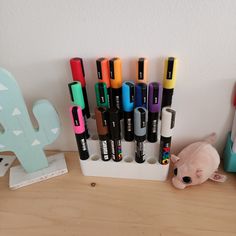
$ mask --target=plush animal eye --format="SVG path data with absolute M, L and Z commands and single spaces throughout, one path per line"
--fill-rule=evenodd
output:
M 191 177 L 187 176 L 186 176 L 182 178 L 183 182 L 187 184 L 190 184 L 192 182 Z
M 174 170 L 174 174 L 176 177 L 178 173 L 178 169 L 176 167 Z

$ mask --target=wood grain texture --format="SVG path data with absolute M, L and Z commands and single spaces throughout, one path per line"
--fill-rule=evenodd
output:
M 166 236 L 170 235 L 193 236 L 198 235 L 231 236 L 236 235 L 236 175 L 228 174 L 228 180 L 222 184 L 209 181 L 199 186 L 182 190 L 178 190 L 172 187 L 169 180 L 165 182 L 88 177 L 82 176 L 79 166 L 78 153 L 67 152 L 66 157 L 69 173 L 63 176 L 58 177 L 14 191 L 8 189 L 8 175 L 0 179 L 0 236 L 57 235 L 81 235 L 85 236 L 100 235 L 136 235 L 157 235 Z

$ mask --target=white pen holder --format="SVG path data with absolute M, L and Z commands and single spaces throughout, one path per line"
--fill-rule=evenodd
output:
M 158 160 L 159 156 L 159 148 L 160 144 L 159 139 L 156 143 L 152 143 L 145 141 L 144 144 L 145 162 L 140 164 L 140 163 L 135 162 L 135 141 L 128 142 L 122 139 L 122 153 L 123 159 L 119 162 L 115 162 L 112 160 L 106 161 L 102 161 L 101 156 L 99 141 L 97 135 L 92 135 L 96 133 L 96 121 L 91 117 L 88 121 L 88 126 L 91 137 L 87 140 L 88 148 L 90 156 L 88 160 L 80 160 L 80 164 L 83 175 L 86 176 L 112 177 L 117 178 L 140 179 L 149 180 L 154 180 L 165 181 L 167 178 L 169 169 L 169 165 L 163 165 L 159 164 Z M 160 127 L 160 121 L 158 126 Z

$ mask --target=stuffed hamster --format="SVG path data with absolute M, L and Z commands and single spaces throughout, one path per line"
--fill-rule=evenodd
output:
M 188 186 L 201 184 L 202 183 L 209 179 L 220 182 L 224 182 L 226 178 L 224 175 L 221 175 L 216 172 L 220 163 L 220 158 L 218 153 L 215 148 L 211 144 L 215 143 L 216 133 L 212 133 L 208 138 L 203 141 L 193 143 L 184 148 L 179 154 L 179 156 L 171 155 L 171 159 L 174 164 L 174 177 L 172 178 L 172 182 L 175 187 L 179 189 L 183 189 Z

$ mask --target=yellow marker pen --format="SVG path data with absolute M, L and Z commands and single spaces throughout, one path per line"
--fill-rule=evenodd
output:
M 176 73 L 177 59 L 173 57 L 169 57 L 165 62 L 164 74 L 163 83 L 163 87 L 162 104 L 162 108 L 165 107 L 169 106 L 170 107 L 172 103 L 172 98 L 174 90 L 176 78 Z
M 109 60 L 110 75 L 111 93 L 111 101 L 112 107 L 115 107 L 121 111 L 122 111 L 122 66 L 120 58 L 118 58 L 116 57 Z
M 136 76 L 136 83 L 146 83 L 148 82 L 147 75 L 147 66 L 148 62 L 146 58 L 139 58 L 137 63 Z

